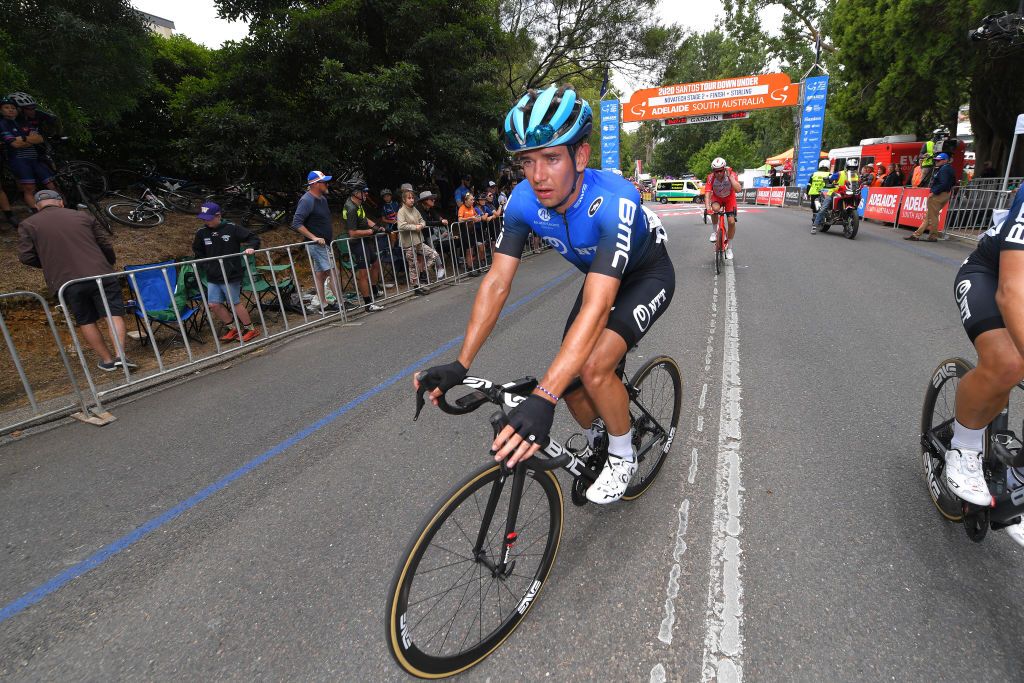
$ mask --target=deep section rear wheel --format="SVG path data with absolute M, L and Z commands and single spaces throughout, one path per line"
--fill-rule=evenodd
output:
M 946 519 L 956 522 L 963 521 L 963 503 L 959 498 L 947 491 L 944 479 L 945 453 L 952 439 L 956 391 L 959 381 L 974 365 L 962 358 L 950 358 L 941 362 L 932 375 L 926 391 L 922 410 L 921 425 L 922 458 L 928 491 L 935 506 Z
M 563 499 L 559 483 L 552 472 L 527 471 L 516 525 L 518 537 L 510 553 L 511 571 L 496 576 L 491 568 L 500 564 L 504 550 L 504 534 L 513 476 L 505 477 L 499 465 L 485 467 L 458 486 L 428 518 L 422 530 L 415 537 L 397 570 L 388 599 L 387 636 L 390 651 L 399 665 L 408 673 L 421 678 L 439 678 L 453 675 L 476 664 L 493 652 L 516 628 L 535 601 L 556 557 L 562 525 Z M 493 517 L 485 533 L 486 540 L 479 555 L 473 553 L 491 494 L 497 497 Z
M 683 385 L 679 369 L 673 358 L 666 356 L 658 356 L 645 363 L 634 375 L 630 384 L 637 390 L 636 401 L 644 410 L 631 401 L 630 408 L 633 427 L 633 444 L 640 456 L 637 470 L 622 499 L 632 500 L 640 496 L 653 482 L 662 467 L 674 440 L 680 417 Z

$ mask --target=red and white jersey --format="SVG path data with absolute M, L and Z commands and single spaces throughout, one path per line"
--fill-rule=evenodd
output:
M 735 191 L 732 184 L 733 179 L 738 182 L 738 178 L 736 174 L 731 168 L 727 168 L 725 173 L 719 177 L 713 172 L 708 175 L 704 187 L 706 194 L 725 200 L 735 195 Z

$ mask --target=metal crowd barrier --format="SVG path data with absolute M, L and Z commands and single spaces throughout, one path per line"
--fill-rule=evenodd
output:
M 364 305 L 364 295 L 374 302 L 411 296 L 425 264 L 419 254 L 415 264 L 407 263 L 399 242 L 392 243 L 390 233 L 371 238 L 334 240 L 329 251 L 332 276 L 326 279 L 324 297 L 316 290 L 310 241 L 260 249 L 250 256 L 244 254 L 143 265 L 104 275 L 76 279 L 64 284 L 57 294 L 79 368 L 70 359 L 45 299 L 31 291 L 0 294 L 0 300 L 26 296 L 40 303 L 65 370 L 70 391 L 62 386 L 61 397 L 44 403 L 38 397 L 0 309 L 0 328 L 23 391 L 22 405 L 0 408 L 0 435 L 78 410 L 75 417 L 100 425 L 114 419 L 103 407 L 104 400 L 149 386 L 226 357 L 330 320 L 345 320 Z M 502 220 L 431 226 L 424 234 L 425 242 L 439 254 L 434 268 L 426 274 L 427 286 L 458 283 L 489 268 Z M 240 259 L 243 267 L 240 297 L 259 335 L 246 343 L 240 333 L 233 341 L 223 343 L 208 295 L 204 266 L 212 263 L 226 281 L 225 259 Z M 103 314 L 97 324 L 105 323 L 104 341 L 117 363 L 115 372 L 97 372 L 98 356 L 84 341 L 68 306 L 67 288 L 84 283 L 94 285 Z M 367 279 L 369 292 L 360 294 L 353 249 L 373 248 L 381 267 Z M 124 316 L 116 316 L 104 285 L 115 281 L 125 307 Z M 524 255 L 546 251 L 549 247 L 532 238 L 524 249 Z M 235 329 L 241 329 L 235 306 L 225 305 Z M 122 323 L 125 331 L 123 343 L 116 331 Z M 339 310 L 330 308 L 335 300 Z
M 20 397 L 16 389 L 11 391 L 10 400 L 5 396 L 4 403 L 8 405 L 0 422 L 0 434 L 7 434 L 80 409 L 73 414 L 80 420 L 101 424 L 113 418 L 104 411 L 98 401 L 95 410 L 90 409 L 76 377 L 46 300 L 36 292 L 18 291 L 0 294 L 0 302 L 5 303 L 13 299 L 26 298 L 36 303 L 44 314 L 56 352 L 62 364 L 67 385 L 61 384 L 58 397 L 47 399 L 39 395 L 39 387 L 32 387 L 31 368 L 27 368 L 0 306 L 0 332 L 3 336 L 8 354 L 24 393 Z M 37 353 L 43 345 L 33 338 L 32 345 Z M 72 396 L 68 396 L 67 387 L 70 387 Z M 48 388 L 54 388 L 51 382 Z M 69 403 L 69 398 L 75 399 Z
M 979 240 L 983 232 L 992 226 L 992 214 L 994 210 L 1009 209 L 1016 191 L 1012 190 L 1005 191 L 991 187 L 990 179 L 982 179 L 982 184 L 976 185 L 974 181 L 966 185 L 953 188 L 946 212 L 944 231 L 947 235 L 953 235 L 972 240 Z

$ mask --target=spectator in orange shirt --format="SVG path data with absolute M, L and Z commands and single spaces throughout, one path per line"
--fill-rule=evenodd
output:
M 482 218 L 476 213 L 474 198 L 471 193 L 467 192 L 462 196 L 462 201 L 458 208 L 459 236 L 461 247 L 465 255 L 465 266 L 470 277 L 477 277 L 481 274 L 477 269 L 475 254 L 477 247 L 477 228 Z

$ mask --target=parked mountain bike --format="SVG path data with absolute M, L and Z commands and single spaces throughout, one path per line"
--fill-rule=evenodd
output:
M 726 213 L 721 210 L 717 212 L 713 211 L 709 214 L 716 223 L 716 238 L 714 242 L 715 256 L 715 265 L 716 275 L 721 273 L 721 269 L 724 263 L 726 249 L 728 248 L 727 225 Z
M 106 194 L 109 188 L 107 175 L 102 168 L 91 162 L 80 160 L 66 160 L 59 157 L 58 149 L 69 141 L 67 135 L 47 140 L 41 145 L 42 151 L 42 159 L 53 171 L 55 175 L 67 177 L 72 174 L 76 177 L 76 191 L 81 191 L 81 197 L 86 198 L 90 201 L 97 202 Z
M 166 212 L 172 207 L 148 187 L 144 187 L 139 198 L 133 198 L 127 195 L 112 191 L 111 196 L 122 198 L 125 201 L 119 201 L 108 204 L 105 209 L 108 216 L 115 221 L 133 228 L 152 228 L 164 223 Z
M 87 184 L 90 178 L 90 172 L 75 164 L 65 164 L 60 172 L 56 173 L 53 180 L 60 190 L 67 208 L 76 208 L 80 210 L 87 210 L 104 229 L 107 233 L 113 235 L 113 230 L 103 210 L 92 196 Z
M 975 366 L 964 358 L 954 357 L 942 361 L 933 373 L 925 394 L 921 422 L 921 439 L 923 462 L 929 495 L 939 512 L 949 521 L 962 523 L 969 538 L 977 543 L 983 540 L 989 529 L 999 529 L 1017 522 L 1024 511 L 1024 483 L 1012 468 L 1024 466 L 1024 451 L 1017 435 L 1009 427 L 1009 411 L 1007 406 L 987 427 L 983 460 L 983 472 L 993 500 L 990 507 L 977 506 L 961 499 L 948 489 L 945 476 L 945 452 L 949 449 L 953 433 L 956 389 L 961 378 Z M 1015 389 L 1024 389 L 1020 384 Z
M 110 187 L 115 192 L 136 192 L 147 188 L 157 195 L 171 208 L 179 212 L 197 214 L 204 198 L 211 193 L 210 189 L 199 183 L 190 180 L 163 175 L 157 171 L 156 163 L 148 162 L 138 169 L 118 168 L 108 173 Z
M 564 446 L 553 440 L 534 456 L 511 469 L 492 461 L 458 485 L 426 518 L 400 563 L 387 598 L 387 638 L 390 651 L 403 670 L 422 679 L 451 676 L 480 662 L 505 641 L 533 606 L 556 558 L 562 527 L 564 502 L 562 490 L 554 471 L 560 468 L 572 475 L 571 500 L 575 505 L 586 505 L 585 490 L 597 479 L 607 458 L 607 434 L 601 435 L 591 450 L 582 434 L 574 434 Z M 673 441 L 681 412 L 682 381 L 677 364 L 668 356 L 656 356 L 645 363 L 628 381 L 624 377 L 624 362 L 617 368 L 629 395 L 633 435 L 639 466 L 622 500 L 633 500 L 647 490 L 662 468 Z M 538 384 L 530 377 L 500 385 L 481 378 L 467 377 L 462 386 L 473 390 L 451 403 L 442 395 L 439 406 L 451 415 L 467 414 L 490 402 L 501 409 L 490 417 L 495 436 L 508 422 L 504 410 L 522 402 Z M 425 386 L 417 395 L 417 417 L 424 403 Z

